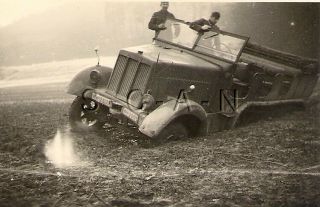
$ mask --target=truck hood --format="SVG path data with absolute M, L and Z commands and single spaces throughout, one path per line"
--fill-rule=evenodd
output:
M 159 55 L 159 62 L 166 62 L 171 63 L 184 64 L 190 66 L 194 65 L 194 66 L 198 67 L 211 68 L 217 69 L 226 68 L 230 67 L 231 64 L 220 60 L 212 59 L 212 61 L 208 61 L 202 58 L 196 56 L 184 51 L 180 51 L 176 49 L 170 48 L 164 48 L 160 46 L 151 44 L 147 44 L 149 45 L 144 45 L 126 48 L 122 50 L 134 53 L 138 53 L 138 51 L 141 51 L 143 57 L 156 62 Z

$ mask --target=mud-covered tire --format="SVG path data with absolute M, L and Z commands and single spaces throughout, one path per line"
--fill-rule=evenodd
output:
M 159 135 L 153 138 L 153 142 L 156 144 L 162 144 L 171 141 L 184 139 L 188 137 L 188 132 L 187 128 L 181 123 L 177 122 L 176 123 L 172 123 L 170 124 L 161 131 Z
M 73 131 L 92 131 L 101 129 L 105 122 L 106 121 L 104 117 L 108 116 L 107 115 L 108 110 L 103 106 L 96 102 L 90 99 L 85 99 L 81 97 L 76 97 L 71 105 L 70 109 L 69 110 L 69 120 L 70 126 Z

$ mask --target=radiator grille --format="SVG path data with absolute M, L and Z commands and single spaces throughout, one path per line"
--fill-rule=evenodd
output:
M 134 77 L 136 73 L 137 68 L 139 64 L 137 61 L 130 59 L 129 60 L 126 70 L 122 78 L 121 86 L 119 90 L 119 95 L 124 96 L 122 97 L 127 97 L 128 93 L 130 92 L 130 88 L 134 79 Z
M 138 71 L 136 75 L 135 81 L 132 88 L 133 90 L 137 90 L 137 89 L 142 91 L 143 92 L 144 92 L 146 85 L 150 70 L 150 66 L 149 66 L 145 64 L 141 64 Z
M 118 86 L 125 68 L 126 67 L 127 57 L 123 56 L 119 56 L 116 63 L 114 70 L 110 79 L 110 81 L 108 87 L 109 90 L 115 93 L 117 93 Z
M 113 72 L 109 82 L 108 88 L 109 92 L 110 92 L 120 99 L 126 101 L 127 98 L 130 92 L 134 90 L 139 90 L 143 93 L 145 93 L 146 86 L 150 72 L 150 66 L 130 58 L 120 55 L 117 61 Z

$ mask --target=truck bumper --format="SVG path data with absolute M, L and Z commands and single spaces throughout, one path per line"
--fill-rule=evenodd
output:
M 146 112 L 141 110 L 142 109 L 137 109 L 129 104 L 119 100 L 115 98 L 111 95 L 102 91 L 90 90 L 88 90 L 84 92 L 83 97 L 91 99 L 99 103 L 108 107 L 111 114 L 116 116 L 119 117 L 119 115 L 123 117 L 128 119 L 135 124 L 135 125 L 140 126 L 142 122 L 147 115 Z

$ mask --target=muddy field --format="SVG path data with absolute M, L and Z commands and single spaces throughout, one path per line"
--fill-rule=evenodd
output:
M 0 89 L 0 206 L 197 206 L 320 206 L 320 157 L 319 114 L 318 93 L 317 91 L 308 107 L 294 106 L 259 110 L 253 108 L 242 121 L 240 126 L 234 130 L 220 132 L 210 136 L 172 142 L 159 146 L 152 146 L 147 140 L 143 140 L 131 131 L 117 127 L 107 126 L 100 131 L 93 133 L 71 133 L 68 126 L 68 109 L 74 97 L 64 94 L 65 83 L 37 86 Z M 47 160 L 50 154 L 58 159 Z M 58 151 L 53 150 L 49 147 L 57 147 Z M 60 156 L 59 152 L 68 153 Z

